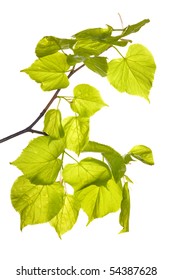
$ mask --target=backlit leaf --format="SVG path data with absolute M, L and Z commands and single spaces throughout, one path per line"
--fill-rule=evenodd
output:
M 78 40 L 81 39 L 85 39 L 100 40 L 105 38 L 111 35 L 113 28 L 110 26 L 108 24 L 106 28 L 92 28 L 84 30 L 83 30 L 79 32 L 72 36 L 74 37 L 78 39 Z
M 107 74 L 108 66 L 106 57 L 91 57 L 87 59 L 84 62 L 85 64 L 89 69 L 103 77 L 105 77 Z
M 60 110 L 51 109 L 46 113 L 44 121 L 44 127 L 43 131 L 47 133 L 47 134 L 53 138 L 57 138 L 58 139 L 64 137 L 64 131 L 62 125 L 61 118 L 61 114 Z
M 133 44 L 129 48 L 125 58 L 115 59 L 108 63 L 108 77 L 107 75 L 109 81 L 118 91 L 122 92 L 126 92 L 133 95 L 137 95 L 143 97 L 149 101 L 149 94 L 152 84 L 156 67 L 153 56 L 148 49 L 143 46 L 139 44 Z
M 75 193 L 81 204 L 81 208 L 85 211 L 88 216 L 88 223 L 90 223 L 93 219 L 102 217 L 112 212 L 117 212 L 120 208 L 122 197 L 122 191 L 119 185 L 114 182 L 116 181 L 112 180 L 112 179 L 108 181 L 106 185 L 97 185 L 93 184 L 81 189 L 76 192 Z
M 77 199 L 72 195 L 66 194 L 64 198 L 63 205 L 61 209 L 57 215 L 51 220 L 50 224 L 54 227 L 60 238 L 61 238 L 62 235 L 68 231 L 73 227 L 77 220 L 80 208 L 80 205 Z
M 41 83 L 41 88 L 45 91 L 50 91 L 55 89 L 66 88 L 69 84 L 68 78 L 65 72 L 67 72 L 70 66 L 67 63 L 67 58 L 65 54 L 59 53 L 58 52 L 41 58 L 37 60 L 28 68 L 21 71 L 27 73 L 30 77 L 32 79 L 39 83 Z
M 106 106 L 106 105 L 102 99 L 100 94 L 98 90 L 95 88 L 87 84 L 79 84 L 81 85 L 77 85 L 74 89 L 74 98 L 70 105 L 73 111 L 79 114 L 80 116 L 85 117 L 89 117 L 96 113 L 99 110 L 104 106 Z
M 79 155 L 88 141 L 89 139 L 89 119 L 84 117 L 68 117 L 63 120 L 63 125 L 65 133 L 66 143 L 66 148 L 73 151 L 77 154 Z
M 138 32 L 141 28 L 142 27 L 147 23 L 151 22 L 150 21 L 149 19 L 145 19 L 137 23 L 132 25 L 128 25 L 124 30 L 121 35 L 123 37 L 124 37 L 133 33 Z
M 79 56 L 83 56 L 90 57 L 88 56 L 93 55 L 98 56 L 99 55 L 108 49 L 111 45 L 107 43 L 104 42 L 94 41 L 90 39 L 80 39 L 82 40 L 78 40 L 74 47 L 74 54 Z
M 11 163 L 21 170 L 24 174 L 32 183 L 37 184 L 50 184 L 54 183 L 56 179 L 62 164 L 62 161 L 58 157 L 64 150 L 65 146 L 64 139 L 56 140 L 52 140 L 52 138 L 48 136 L 40 136 L 40 137 L 33 139 L 29 144 L 23 151 L 21 155 L 14 161 Z
M 69 164 L 64 167 L 63 172 L 63 177 L 64 181 L 71 185 L 74 189 L 76 191 L 88 185 L 94 184 L 100 185 L 105 184 L 112 176 L 108 166 L 103 162 L 99 160 L 89 157 L 88 157 L 75 164 Z
M 121 210 L 119 219 L 120 225 L 124 228 L 119 232 L 121 233 L 128 232 L 129 230 L 129 226 L 130 210 L 130 196 L 128 187 L 128 183 L 126 182 L 123 188 L 123 198 L 121 204 Z
M 14 183 L 12 187 L 11 194 L 11 199 L 13 207 L 20 213 L 21 219 L 21 229 L 28 225 L 43 223 L 50 221 L 60 210 L 63 204 L 64 190 L 60 183 L 56 183 L 49 185 L 36 185 L 31 183 L 25 176 L 20 176 Z
M 153 165 L 154 165 L 154 161 L 152 151 L 151 149 L 143 145 L 137 145 L 139 146 L 135 146 L 129 151 L 128 155 L 129 155 L 141 161 L 146 164 Z

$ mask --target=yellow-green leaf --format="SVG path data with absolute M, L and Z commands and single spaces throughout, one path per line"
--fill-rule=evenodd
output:
M 119 232 L 121 233 L 128 232 L 129 230 L 129 226 L 130 210 L 130 196 L 128 187 L 128 183 L 127 182 L 124 184 L 123 191 L 123 198 L 121 204 L 121 210 L 119 219 L 120 225 L 124 228 Z
M 138 146 L 134 146 L 129 152 L 128 155 L 129 155 L 141 161 L 146 164 L 150 165 L 154 165 L 154 161 L 152 151 L 149 147 L 142 145 L 136 145 Z
M 57 138 L 58 139 L 64 137 L 64 131 L 62 125 L 61 118 L 61 114 L 60 110 L 52 109 L 46 113 L 44 121 L 44 127 L 43 131 L 47 133 L 47 134 L 53 138 Z

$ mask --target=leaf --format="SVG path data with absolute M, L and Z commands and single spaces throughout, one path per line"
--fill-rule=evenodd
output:
M 126 166 L 123 158 L 119 153 L 109 146 L 92 141 L 89 141 L 87 145 L 85 147 L 83 151 L 86 152 L 97 152 L 102 153 L 103 156 L 107 161 L 110 167 L 114 178 L 116 182 L 120 182 L 118 181 L 123 177 L 126 170 Z
M 132 25 L 128 25 L 124 30 L 121 35 L 123 37 L 124 37 L 133 33 L 138 32 L 141 28 L 142 27 L 146 24 L 150 22 L 150 21 L 149 19 L 145 19 L 137 23 Z
M 120 224 L 123 228 L 120 232 L 120 233 L 129 232 L 129 225 L 130 209 L 130 196 L 128 187 L 128 183 L 127 182 L 124 184 L 123 191 L 123 198 L 121 204 L 121 210 L 119 220 Z
M 64 198 L 63 206 L 56 216 L 50 221 L 50 224 L 54 227 L 60 238 L 63 234 L 72 229 L 77 220 L 80 208 L 80 205 L 76 198 L 72 195 L 66 194 Z
M 75 193 L 81 204 L 81 208 L 85 211 L 88 216 L 88 225 L 93 219 L 102 217 L 112 212 L 117 212 L 120 208 L 122 197 L 122 191 L 119 185 L 115 183 L 115 181 L 111 179 L 107 182 L 106 186 L 102 185 L 99 186 L 94 184 L 87 186 L 86 187 L 81 189 L 76 192 Z
M 107 77 L 112 86 L 114 86 L 118 91 L 122 92 L 126 92 L 133 95 L 137 95 L 149 100 L 149 94 L 152 84 L 156 67 L 153 56 L 152 55 L 147 48 L 139 44 L 134 44 L 129 47 L 126 57 L 118 59 L 111 60 L 108 64 L 108 73 Z
M 66 143 L 66 148 L 73 151 L 77 154 L 79 155 L 88 141 L 89 139 L 89 120 L 88 118 L 80 117 L 68 117 L 63 120 L 63 125 L 65 133 Z
M 81 189 L 86 186 L 93 184 L 100 185 L 105 184 L 112 176 L 108 166 L 103 162 L 99 160 L 95 159 L 91 157 L 88 157 L 75 164 L 68 164 L 64 167 L 63 172 L 63 177 L 64 181 L 71 185 L 74 189 L 76 191 Z
M 77 64 L 77 63 L 81 63 L 81 62 L 85 61 L 86 57 L 85 56 L 73 55 L 69 54 L 67 57 L 67 62 L 68 64 L 73 66 Z
M 107 58 L 105 57 L 91 57 L 87 59 L 84 62 L 84 63 L 89 69 L 103 77 L 105 77 L 107 74 L 108 66 L 107 62 Z
M 52 36 L 45 36 L 39 41 L 36 47 L 36 50 L 35 50 L 37 57 L 41 57 L 49 55 L 55 53 L 60 50 L 69 49 L 71 49 L 75 43 L 77 41 L 73 39 L 65 39 L 59 38 Z
M 78 39 L 78 40 L 81 39 L 85 39 L 100 40 L 105 38 L 111 35 L 113 28 L 110 26 L 108 24 L 106 28 L 92 28 L 84 30 L 83 30 L 79 32 L 72 36 L 74 37 Z
M 44 127 L 43 131 L 47 133 L 47 134 L 53 138 L 57 138 L 57 139 L 65 137 L 64 136 L 64 131 L 62 125 L 61 118 L 61 114 L 60 110 L 51 109 L 46 113 L 44 121 Z
M 77 85 L 74 89 L 74 96 L 73 100 L 70 105 L 73 111 L 77 113 L 82 117 L 89 117 L 93 115 L 104 106 L 107 106 L 102 99 L 100 94 L 98 90 L 95 88 L 87 84 L 79 84 L 81 85 Z
M 62 162 L 58 157 L 64 150 L 65 146 L 64 139 L 57 140 L 53 140 L 48 136 L 40 136 L 40 137 L 33 139 L 29 144 L 23 151 L 21 155 L 14 161 L 10 164 L 14 165 L 23 172 L 26 177 L 34 184 L 41 184 L 41 185 L 54 183 L 61 168 Z
M 97 56 L 99 55 L 108 49 L 111 45 L 105 42 L 95 41 L 91 39 L 80 39 L 82 40 L 78 40 L 74 47 L 74 53 L 75 55 L 87 57 L 87 58 L 92 55 Z
M 14 183 L 12 187 L 11 194 L 11 199 L 13 207 L 20 213 L 21 219 L 21 229 L 28 225 L 43 223 L 50 221 L 60 210 L 63 204 L 64 189 L 60 183 L 56 183 L 49 185 L 36 185 L 31 183 L 25 176 L 20 176 Z
M 64 88 L 68 87 L 69 83 L 67 75 L 64 73 L 68 71 L 68 70 L 70 66 L 67 63 L 67 58 L 65 54 L 59 53 L 58 52 L 41 58 L 37 60 L 28 68 L 21 71 L 27 73 L 30 77 L 32 79 L 39 83 L 41 83 L 41 88 L 45 91 L 50 91 L 56 89 Z
M 146 164 L 150 165 L 154 165 L 154 161 L 153 156 L 151 149 L 143 145 L 137 145 L 139 146 L 135 146 L 129 151 L 128 155 L 129 155 L 141 161 Z

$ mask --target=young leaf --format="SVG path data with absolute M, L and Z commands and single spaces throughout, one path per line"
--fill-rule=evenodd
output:
M 64 198 L 63 206 L 62 207 L 58 214 L 50 221 L 50 224 L 54 227 L 60 238 L 63 234 L 72 229 L 77 220 L 80 208 L 80 205 L 77 199 L 72 195 L 66 194 Z
M 108 166 L 103 162 L 99 160 L 90 157 L 82 160 L 78 163 L 74 164 L 69 164 L 64 167 L 63 172 L 63 177 L 64 181 L 71 185 L 74 189 L 76 191 L 81 189 L 86 186 L 93 184 L 100 185 L 104 185 L 110 179 L 111 179 L 112 175 L 110 171 Z
M 31 183 L 25 176 L 20 176 L 14 183 L 12 187 L 11 194 L 11 199 L 13 207 L 20 213 L 21 219 L 21 229 L 28 225 L 43 223 L 50 221 L 60 210 L 63 204 L 64 189 L 60 183 L 56 183 L 49 185 L 36 185 Z
M 41 57 L 49 55 L 55 53 L 60 50 L 69 49 L 71 49 L 75 43 L 77 41 L 73 39 L 65 39 L 57 38 L 53 36 L 45 36 L 39 41 L 36 47 L 36 50 L 35 50 L 37 57 Z
M 150 22 L 150 21 L 149 19 L 145 19 L 137 23 L 132 25 L 128 25 L 124 30 L 121 35 L 123 37 L 124 37 L 133 33 L 138 32 L 141 28 L 142 27 L 146 24 Z
M 40 137 L 33 139 L 29 144 L 23 151 L 21 155 L 14 161 L 10 164 L 14 165 L 23 172 L 26 177 L 34 184 L 41 184 L 41 185 L 54 183 L 61 168 L 62 162 L 58 157 L 64 150 L 65 146 L 64 139 L 56 140 L 52 140 L 52 138 L 48 136 L 40 136 Z
M 39 83 L 41 83 L 41 88 L 45 91 L 50 91 L 56 89 L 64 88 L 68 87 L 69 83 L 67 75 L 64 73 L 68 71 L 68 70 L 70 66 L 67 63 L 67 58 L 65 54 L 59 53 L 58 52 L 41 58 L 37 60 L 28 68 L 21 71 L 27 73 L 30 77 L 32 79 Z
M 85 117 L 89 117 L 93 115 L 104 106 L 107 106 L 102 99 L 98 90 L 95 88 L 87 84 L 79 84 L 81 85 L 77 85 L 74 89 L 74 98 L 70 105 L 73 111 L 79 114 L 80 116 Z
M 108 66 L 107 62 L 107 58 L 105 57 L 90 57 L 84 61 L 84 63 L 89 69 L 103 77 L 105 77 L 107 74 Z
M 120 225 L 124 228 L 119 232 L 121 233 L 128 232 L 129 230 L 129 226 L 130 210 L 130 196 L 128 187 L 128 183 L 126 182 L 123 188 L 123 198 L 121 204 L 121 210 L 119 219 Z
M 81 39 L 85 39 L 100 40 L 104 39 L 110 36 L 112 32 L 113 28 L 110 26 L 108 24 L 106 28 L 92 28 L 84 30 L 83 30 L 79 32 L 72 36 L 74 37 L 78 40 Z
M 133 95 L 137 95 L 149 100 L 149 94 L 152 84 L 156 67 L 153 56 L 148 49 L 143 46 L 139 44 L 134 44 L 129 47 L 126 57 L 118 59 L 111 60 L 108 64 L 108 73 L 107 77 L 112 86 L 114 86 L 118 91 L 122 92 L 126 92 Z
M 62 125 L 61 118 L 61 114 L 60 110 L 51 109 L 46 113 L 44 121 L 44 127 L 43 131 L 47 133 L 47 134 L 53 138 L 57 138 L 57 139 L 65 137 L 64 136 L 64 131 Z
M 75 193 L 81 204 L 81 208 L 85 211 L 88 216 L 88 225 L 93 219 L 102 217 L 112 212 L 117 212 L 120 208 L 122 197 L 122 191 L 119 185 L 115 183 L 116 182 L 112 179 L 108 181 L 106 185 L 97 185 L 93 184 L 81 189 L 76 192 Z
M 97 56 L 98 56 L 105 51 L 112 45 L 105 42 L 99 41 L 95 41 L 91 39 L 79 39 L 75 45 L 73 51 L 74 49 L 74 54 L 80 56 L 84 56 L 88 58 L 88 57 L 92 55 Z
M 126 166 L 123 158 L 119 153 L 109 146 L 92 141 L 89 141 L 87 145 L 85 147 L 83 151 L 84 152 L 97 152 L 102 153 L 102 154 L 107 161 L 110 167 L 114 178 L 116 182 L 120 182 L 118 181 L 123 177 L 126 170 Z
M 73 151 L 77 154 L 79 155 L 88 141 L 89 139 L 89 120 L 88 118 L 80 117 L 68 117 L 63 120 L 63 125 L 65 133 L 66 143 L 66 148 Z
M 154 161 L 153 156 L 151 149 L 143 145 L 137 145 L 139 146 L 135 146 L 129 151 L 128 155 L 129 155 L 141 161 L 146 164 L 150 165 L 154 165 Z

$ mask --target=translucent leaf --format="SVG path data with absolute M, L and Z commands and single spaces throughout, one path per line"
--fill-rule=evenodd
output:
M 21 71 L 27 73 L 30 77 L 32 79 L 39 83 L 41 83 L 41 88 L 45 91 L 50 91 L 56 89 L 62 88 L 66 88 L 69 84 L 68 78 L 65 72 L 68 71 L 69 67 L 70 67 L 67 63 L 67 58 L 65 54 L 59 53 L 58 52 L 41 58 L 37 60 L 28 68 Z
M 83 151 L 86 152 L 97 152 L 102 153 L 102 154 L 107 161 L 110 167 L 115 180 L 117 183 L 123 177 L 126 170 L 126 168 L 123 157 L 116 151 L 112 148 L 109 146 L 92 141 L 89 141 L 87 145 L 85 147 Z
M 108 66 L 106 57 L 91 57 L 87 59 L 86 59 L 84 63 L 85 63 L 85 64 L 89 69 L 103 77 L 105 77 L 107 74 Z
M 85 61 L 86 57 L 85 56 L 73 55 L 72 56 L 71 54 L 67 56 L 67 62 L 68 64 L 73 66 L 77 64 L 78 63 Z
M 71 39 L 65 39 L 59 38 L 52 36 L 45 36 L 39 41 L 36 47 L 36 50 L 35 50 L 37 57 L 41 57 L 49 55 L 55 53 L 59 50 L 62 50 L 72 48 L 76 41 L 77 40 Z
M 130 196 L 128 187 L 128 183 L 126 182 L 123 188 L 123 198 L 121 204 L 121 210 L 119 219 L 120 225 L 124 228 L 119 232 L 121 233 L 128 232 L 129 230 L 129 226 L 130 210 Z
M 60 110 L 51 109 L 46 113 L 44 121 L 44 129 L 43 131 L 47 133 L 47 134 L 53 138 L 57 138 L 58 139 L 64 137 L 64 131 L 62 125 L 61 118 L 61 114 Z
M 112 175 L 110 171 L 108 166 L 103 162 L 99 160 L 89 157 L 88 157 L 75 164 L 69 164 L 64 167 L 63 172 L 63 177 L 64 181 L 71 185 L 76 191 L 81 189 L 84 187 L 92 184 L 103 185 L 110 179 L 111 179 Z
M 124 37 L 133 33 L 138 32 L 141 28 L 142 27 L 147 23 L 151 22 L 150 21 L 149 19 L 145 19 L 135 24 L 131 25 L 129 25 L 126 27 L 121 35 L 123 37 Z
M 92 55 L 98 56 L 99 55 L 108 49 L 111 45 L 107 43 L 98 41 L 94 41 L 90 39 L 80 39 L 82 40 L 78 40 L 74 47 L 74 54 L 80 56 L 84 56 L 88 57 Z
M 126 92 L 133 95 L 137 95 L 143 97 L 149 101 L 149 94 L 152 84 L 156 67 L 153 56 L 152 55 L 147 48 L 139 44 L 135 44 L 130 46 L 127 53 L 125 58 L 115 59 L 108 63 L 108 74 L 107 76 L 109 81 L 118 91 L 122 92 Z
M 28 225 L 43 223 L 50 221 L 60 210 L 63 204 L 64 190 L 60 183 L 56 183 L 49 185 L 38 185 L 32 184 L 29 180 L 24 177 L 26 176 L 20 176 L 14 183 L 12 187 L 11 194 L 11 199 L 13 207 L 20 213 L 21 219 L 21 229 Z
M 78 39 L 78 40 L 81 39 L 85 39 L 100 40 L 105 38 L 111 35 L 113 28 L 110 26 L 108 24 L 106 28 L 92 28 L 84 30 L 83 30 L 79 32 L 72 36 L 74 37 Z
M 134 146 L 129 152 L 128 154 L 133 157 L 141 161 L 146 164 L 150 165 L 154 165 L 154 161 L 153 156 L 151 149 L 143 145 L 137 145 L 139 146 Z
M 83 188 L 76 192 L 75 193 L 81 204 L 81 208 L 85 211 L 88 216 L 88 223 L 90 223 L 93 219 L 102 217 L 112 212 L 117 212 L 120 208 L 122 197 L 122 191 L 119 185 L 115 183 L 115 181 L 111 179 L 107 182 L 106 186 L 102 185 L 98 186 L 99 185 L 90 185 Z
M 89 120 L 88 118 L 80 117 L 68 117 L 63 120 L 63 125 L 65 133 L 66 143 L 66 148 L 73 151 L 77 154 L 79 155 L 88 141 L 89 139 Z
M 50 224 L 54 227 L 60 238 L 63 234 L 72 229 L 72 228 L 76 222 L 78 217 L 80 206 L 80 205 L 77 199 L 72 195 L 66 194 L 64 198 L 63 206 L 62 207 L 58 214 L 50 221 Z
M 89 117 L 96 113 L 99 110 L 104 106 L 107 106 L 102 99 L 100 94 L 98 90 L 95 88 L 87 84 L 79 84 L 81 85 L 77 85 L 74 89 L 74 96 L 73 100 L 70 105 L 73 111 L 79 114 L 80 116 L 85 117 Z
M 21 170 L 24 174 L 32 183 L 37 184 L 50 184 L 54 183 L 56 179 L 62 164 L 62 161 L 58 157 L 64 150 L 65 146 L 64 139 L 57 140 L 53 140 L 48 136 L 42 136 L 32 140 L 29 144 L 23 151 L 19 157 L 11 163 Z

